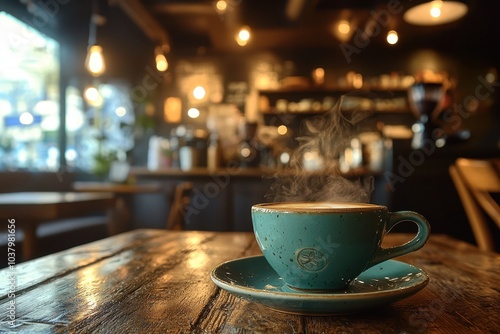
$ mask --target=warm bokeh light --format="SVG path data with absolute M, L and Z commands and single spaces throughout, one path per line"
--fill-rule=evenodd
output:
M 93 87 L 94 86 L 90 86 L 86 88 L 84 92 L 84 96 L 88 103 L 92 104 L 97 102 L 100 98 L 100 94 L 97 88 Z
M 312 74 L 313 78 L 315 84 L 320 85 L 324 83 L 325 77 L 325 72 L 323 68 L 318 68 L 314 69 Z
M 437 18 L 441 16 L 442 1 L 440 0 L 434 0 L 431 5 L 430 14 L 433 18 Z
M 497 81 L 497 70 L 494 68 L 490 68 L 485 76 L 486 81 L 490 83 Z
M 97 77 L 104 73 L 105 69 L 105 65 L 104 58 L 102 52 L 102 47 L 98 45 L 93 45 L 89 47 L 86 60 L 85 65 L 87 69 L 93 76 Z
M 216 9 L 219 13 L 223 13 L 227 10 L 227 6 L 228 6 L 226 1 L 224 0 L 218 0 L 215 5 Z
M 331 33 L 340 41 L 345 42 L 349 40 L 354 32 L 356 28 L 356 23 L 349 20 L 345 18 L 339 20 L 332 23 L 331 29 Z
M 434 18 L 439 18 L 437 17 L 441 16 L 441 9 L 436 7 L 432 7 L 430 11 L 430 15 Z
M 164 102 L 164 106 L 163 115 L 165 122 L 170 123 L 177 123 L 181 122 L 182 114 L 182 102 L 180 98 L 176 97 L 168 97 Z
M 200 116 L 200 112 L 199 109 L 195 108 L 190 108 L 187 112 L 188 116 L 193 119 L 195 119 L 199 117 Z
M 157 53 L 155 59 L 156 63 L 156 67 L 158 71 L 163 72 L 167 70 L 168 68 L 168 63 L 166 58 L 164 54 L 160 53 L 158 55 Z
M 349 33 L 351 29 L 349 22 L 345 20 L 340 20 L 342 21 L 339 21 L 337 28 L 339 32 L 339 33 L 344 34 L 349 34 Z
M 239 46 L 245 46 L 249 41 L 251 37 L 251 32 L 249 27 L 245 26 L 240 29 L 236 37 L 236 40 Z
M 198 86 L 194 88 L 193 93 L 194 98 L 198 100 L 202 100 L 206 95 L 206 93 L 205 88 L 201 86 Z
M 241 149 L 240 153 L 242 157 L 246 158 L 250 157 L 251 153 L 251 152 L 250 148 L 246 147 L 245 147 Z
M 352 83 L 353 87 L 357 89 L 361 89 L 363 86 L 363 78 L 362 74 L 358 73 L 355 73 L 353 77 L 353 79 Z
M 280 154 L 280 158 L 279 158 L 281 163 L 284 164 L 288 164 L 290 161 L 291 157 L 289 153 L 288 152 L 284 152 Z
M 388 32 L 387 37 L 387 42 L 392 45 L 396 44 L 398 41 L 398 35 L 396 31 L 394 30 L 392 30 Z
M 288 132 L 288 128 L 284 125 L 280 125 L 277 129 L 278 134 L 283 135 L 284 135 Z

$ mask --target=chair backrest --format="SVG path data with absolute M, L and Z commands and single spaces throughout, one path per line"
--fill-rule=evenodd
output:
M 188 182 L 183 182 L 175 186 L 173 198 L 168 215 L 166 225 L 166 229 L 171 230 L 184 230 L 184 216 L 186 208 L 190 205 L 191 197 L 193 187 L 192 183 Z
M 454 183 L 463 205 L 479 248 L 483 250 L 495 251 L 495 243 L 492 236 L 492 232 L 484 215 L 485 212 L 497 226 L 500 230 L 500 206 L 491 195 L 493 193 L 500 193 L 500 159 L 481 160 L 473 159 L 459 158 L 449 169 L 450 175 Z

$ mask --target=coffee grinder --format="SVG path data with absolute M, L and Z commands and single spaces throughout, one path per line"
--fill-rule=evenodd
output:
M 423 148 L 425 144 L 431 143 L 438 147 L 442 147 L 446 141 L 446 137 L 444 131 L 440 128 L 438 119 L 443 107 L 445 92 L 445 88 L 442 83 L 432 82 L 418 82 L 409 87 L 408 92 L 408 98 L 410 107 L 418 121 L 412 127 L 413 133 L 412 148 L 416 149 Z

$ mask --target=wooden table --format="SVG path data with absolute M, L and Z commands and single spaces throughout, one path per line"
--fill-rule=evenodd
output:
M 469 245 L 442 235 L 433 235 L 423 249 L 398 259 L 423 269 L 430 275 L 430 282 L 424 289 L 407 299 L 367 312 L 351 315 L 316 317 L 285 314 L 238 298 L 215 286 L 209 275 L 212 268 L 223 261 L 261 253 L 252 233 L 239 232 L 213 232 L 146 230 L 136 230 L 17 265 L 13 271 L 7 268 L 0 271 L 1 319 L 0 332 L 11 330 L 7 318 L 9 302 L 7 281 L 13 276 L 17 283 L 15 294 L 15 333 L 307 333 L 500 333 L 500 291 L 498 287 L 500 276 L 500 255 L 481 252 Z M 395 244 L 407 239 L 406 235 L 394 234 L 385 239 L 386 244 Z
M 160 185 L 155 183 L 131 184 L 125 184 L 106 182 L 83 181 L 73 182 L 73 189 L 77 191 L 92 192 L 110 192 L 115 194 L 116 200 L 115 209 L 113 213 L 110 225 L 110 235 L 122 233 L 131 229 L 132 212 L 134 195 L 145 193 L 157 193 L 163 191 Z
M 69 192 L 18 192 L 10 193 L 0 194 L 0 219 L 5 230 L 8 220 L 15 220 L 15 227 L 23 230 L 24 236 L 23 245 L 23 255 L 24 259 L 30 259 L 36 254 L 36 231 L 39 224 L 48 221 L 53 221 L 58 219 L 82 216 L 94 212 L 106 212 L 106 210 L 114 206 L 114 197 L 112 193 L 93 193 L 89 192 L 85 193 Z

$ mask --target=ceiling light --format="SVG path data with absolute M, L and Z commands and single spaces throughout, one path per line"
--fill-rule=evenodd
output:
M 102 47 L 98 45 L 90 45 L 88 49 L 85 65 L 87 69 L 93 76 L 97 77 L 104 73 L 105 69 L 105 65 L 104 58 L 102 52 Z
M 441 15 L 442 1 L 440 0 L 435 0 L 433 1 L 432 1 L 430 10 L 429 15 L 430 13 L 431 17 L 438 19 Z
M 392 45 L 396 44 L 398 41 L 398 35 L 396 31 L 394 30 L 392 30 L 388 32 L 387 37 L 387 42 Z
M 409 23 L 416 25 L 430 26 L 443 24 L 455 21 L 461 18 L 467 14 L 468 8 L 466 4 L 458 1 L 450 1 L 435 0 L 427 2 L 415 6 L 411 8 L 404 13 L 404 20 Z
M 85 66 L 92 76 L 97 77 L 101 76 L 105 71 L 105 64 L 102 49 L 102 47 L 96 43 L 97 35 L 97 27 L 105 24 L 106 20 L 104 17 L 98 14 L 98 6 L 97 1 L 93 1 L 93 6 L 89 29 L 89 34 L 88 47 L 87 54 L 85 62 Z

